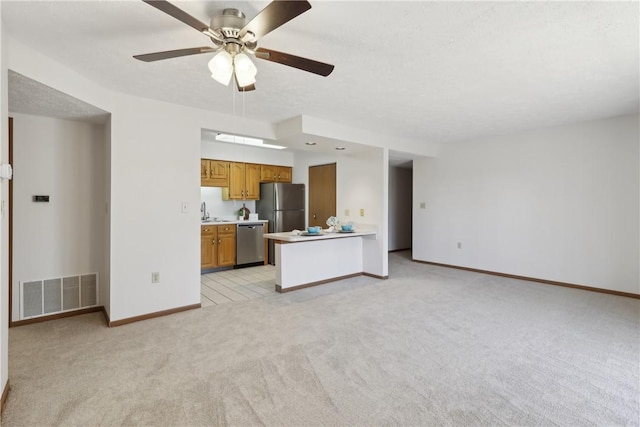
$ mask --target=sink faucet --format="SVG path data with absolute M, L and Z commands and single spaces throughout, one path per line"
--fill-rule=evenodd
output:
M 201 208 L 200 210 L 202 215 L 201 216 L 201 220 L 205 220 L 209 218 L 209 217 L 206 211 L 206 203 L 204 202 L 201 203 Z

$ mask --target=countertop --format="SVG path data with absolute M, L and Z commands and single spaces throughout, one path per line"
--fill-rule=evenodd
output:
M 201 226 L 214 225 L 227 225 L 244 224 L 248 225 L 255 224 L 262 224 L 268 222 L 267 220 L 246 220 L 242 221 L 238 220 L 209 220 L 205 221 L 201 221 Z
M 264 237 L 272 240 L 288 242 L 300 242 L 320 240 L 365 236 L 377 235 L 375 230 L 360 230 L 362 231 L 355 230 L 352 232 L 329 232 L 324 230 L 316 235 L 308 235 L 294 234 L 290 232 L 272 233 L 264 234 Z

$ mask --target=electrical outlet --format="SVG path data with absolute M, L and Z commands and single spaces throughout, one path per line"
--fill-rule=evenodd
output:
M 461 242 L 457 242 L 457 248 L 460 249 L 462 248 L 462 244 Z
M 345 216 L 350 216 L 350 211 L 349 209 L 345 209 Z
M 152 272 L 151 275 L 151 282 L 154 283 L 159 283 L 160 279 L 160 273 L 158 272 Z
M 365 210 L 361 208 L 360 211 L 360 215 L 361 217 L 365 216 Z
M 182 202 L 181 205 L 181 212 L 184 214 L 188 213 L 188 203 L 186 202 Z

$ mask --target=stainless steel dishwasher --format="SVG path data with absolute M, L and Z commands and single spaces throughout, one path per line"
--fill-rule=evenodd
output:
M 237 223 L 236 246 L 236 265 L 242 265 L 260 263 L 264 263 L 264 253 L 265 243 L 263 235 L 264 235 L 264 223 Z

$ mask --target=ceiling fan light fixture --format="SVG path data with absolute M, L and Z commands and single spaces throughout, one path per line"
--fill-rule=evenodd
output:
M 231 55 L 223 49 L 222 51 L 215 55 L 208 64 L 209 69 L 211 72 L 211 77 L 215 80 L 224 85 L 228 85 L 231 79 L 233 72 L 233 59 Z
M 246 54 L 242 53 L 238 53 L 233 59 L 235 74 L 239 87 L 245 87 L 254 84 L 256 81 L 255 77 L 257 73 L 257 69 L 253 63 Z

